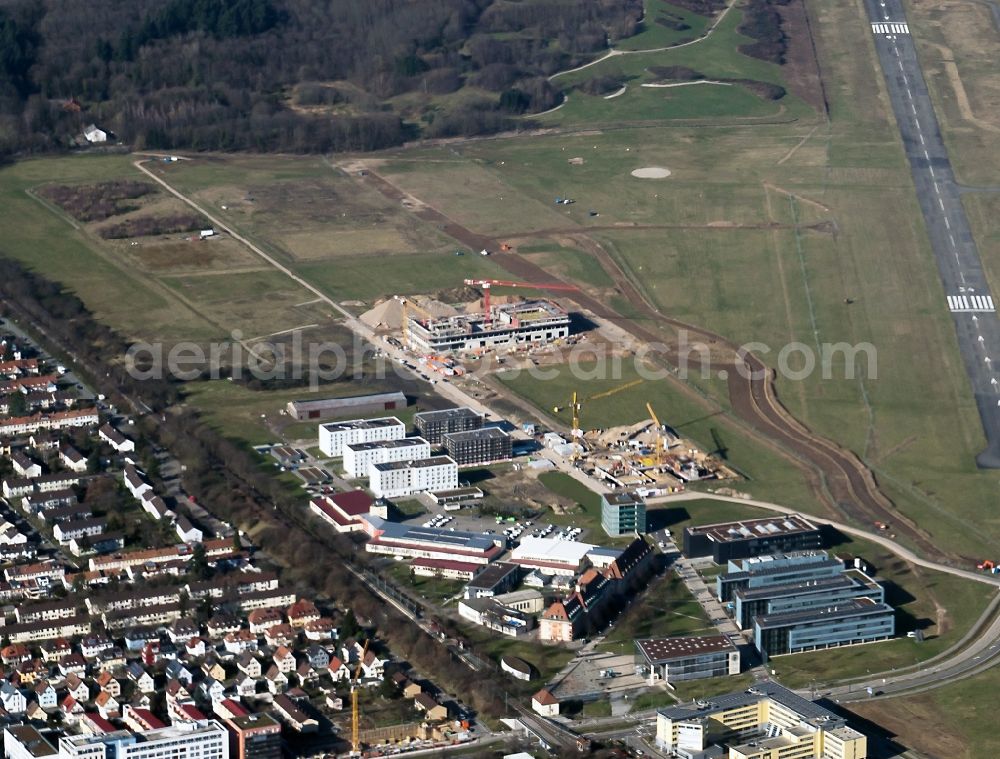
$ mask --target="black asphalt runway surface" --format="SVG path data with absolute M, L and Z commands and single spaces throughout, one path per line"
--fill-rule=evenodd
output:
M 1000 374 L 994 366 L 1000 367 L 1000 323 L 965 212 L 904 12 L 901 0 L 865 0 L 876 48 L 916 188 L 919 202 L 944 289 L 942 305 L 952 312 L 960 350 L 972 387 L 987 441 L 987 448 L 977 456 L 977 464 L 984 468 L 1000 468 Z M 935 361 L 935 356 L 920 356 L 916 360 Z

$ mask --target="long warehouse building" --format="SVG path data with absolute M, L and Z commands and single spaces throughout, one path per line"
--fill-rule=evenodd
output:
M 380 517 L 370 514 L 363 517 L 364 529 L 370 538 L 366 545 L 367 552 L 417 559 L 429 559 L 456 562 L 476 567 L 477 571 L 484 566 L 498 559 L 506 546 L 503 538 L 484 535 L 480 533 L 424 527 L 388 521 Z
M 685 528 L 683 535 L 683 553 L 687 558 L 710 557 L 718 564 L 724 564 L 730 560 L 786 551 L 797 551 L 821 548 L 823 541 L 821 529 L 799 514 L 780 516 L 726 523 L 689 527 Z
M 895 635 L 895 610 L 890 606 L 865 597 L 843 602 L 837 605 L 812 610 L 757 616 L 753 622 L 754 644 L 765 660 L 771 657 L 786 654 L 886 640 Z

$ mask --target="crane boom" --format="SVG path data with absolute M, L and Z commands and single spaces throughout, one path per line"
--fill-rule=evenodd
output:
M 640 378 L 626 383 L 605 391 L 590 396 L 585 400 L 589 401 L 611 396 L 636 386 L 644 382 L 646 380 Z
M 368 650 L 369 640 L 366 640 L 358 664 L 355 670 L 351 686 L 352 728 L 352 755 L 361 756 L 359 732 L 358 681 L 360 677 L 362 666 L 365 660 Z
M 658 465 L 664 463 L 667 450 L 667 442 L 663 436 L 663 426 L 660 422 L 650 402 L 647 402 L 646 407 L 649 414 L 656 427 L 656 457 Z
M 657 427 L 657 428 L 661 428 L 662 426 L 656 414 L 652 407 L 650 402 L 646 402 L 646 407 L 651 419 L 653 420 Z

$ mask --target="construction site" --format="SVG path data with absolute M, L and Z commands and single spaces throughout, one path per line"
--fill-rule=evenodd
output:
M 632 425 L 582 432 L 580 459 L 585 472 L 596 479 L 604 481 L 616 489 L 634 490 L 644 497 L 652 497 L 680 491 L 688 483 L 706 480 L 735 479 L 738 475 L 717 458 L 697 448 L 694 443 L 681 437 L 667 425 L 661 423 L 651 405 L 647 404 L 650 418 Z
M 466 301 L 452 304 L 427 296 L 394 297 L 385 300 L 361 316 L 361 320 L 380 333 L 387 342 L 412 354 L 414 367 L 430 379 L 433 373 L 458 384 L 471 370 L 479 373 L 562 364 L 572 359 L 571 348 L 585 342 L 600 343 L 613 352 L 623 350 L 598 329 L 575 331 L 571 312 L 555 300 L 491 294 L 494 287 L 560 291 L 577 289 L 564 283 L 539 285 L 501 280 L 464 280 Z M 590 476 L 612 488 L 638 491 L 644 498 L 681 491 L 688 482 L 738 478 L 737 473 L 659 419 L 650 402 L 644 403 L 648 417 L 633 423 L 611 426 L 586 425 L 586 404 L 635 389 L 646 380 L 634 379 L 586 397 L 575 392 L 561 405 L 550 409 L 557 414 L 569 410 L 573 420 L 567 435 L 553 432 L 538 437 L 540 442 Z

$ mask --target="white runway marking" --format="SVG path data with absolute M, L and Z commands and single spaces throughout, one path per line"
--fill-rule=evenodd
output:
M 939 196 L 938 201 L 939 205 L 942 211 L 944 210 L 943 198 L 942 200 Z
M 950 230 L 950 222 L 947 216 L 944 219 L 946 228 Z
M 995 306 L 992 298 L 989 294 L 984 296 L 974 295 L 969 296 L 963 295 L 948 295 L 947 299 L 950 312 L 962 313 L 969 312 L 991 312 L 995 311 Z
M 904 23 L 892 22 L 887 19 L 886 23 L 877 22 L 871 24 L 873 33 L 878 34 L 909 34 L 908 24 Z

